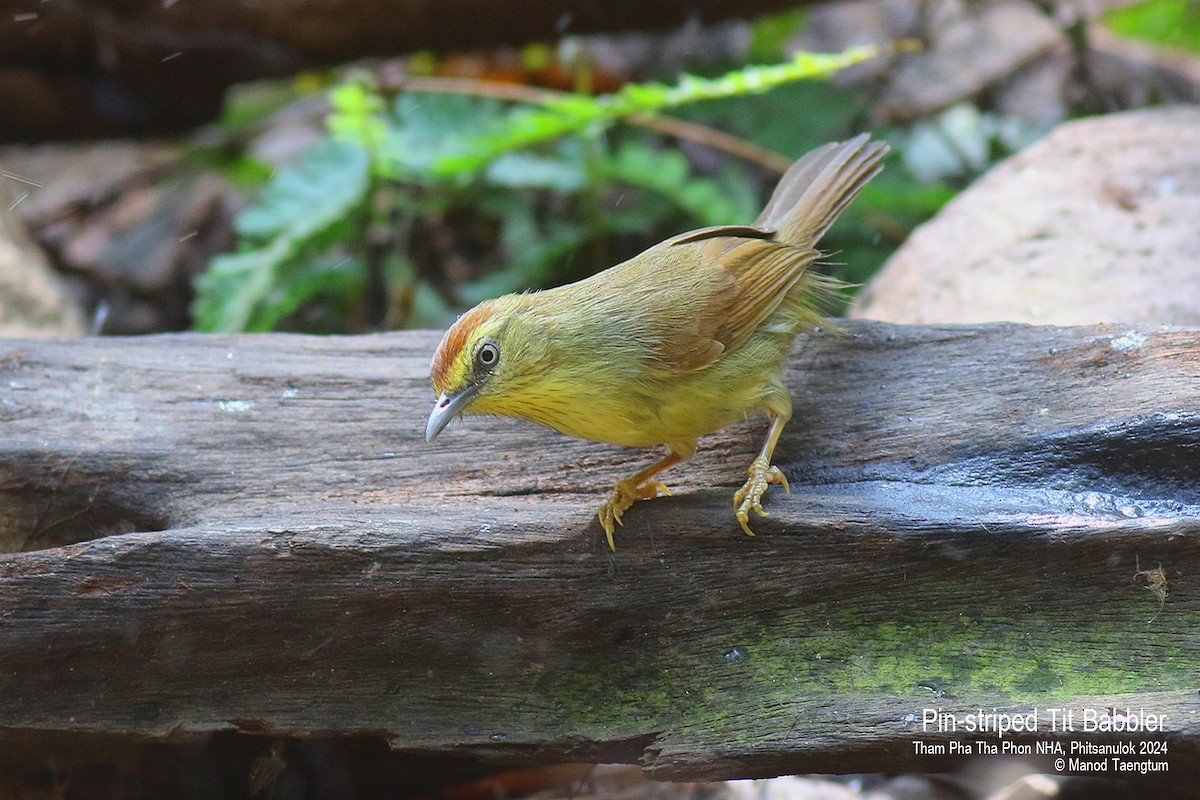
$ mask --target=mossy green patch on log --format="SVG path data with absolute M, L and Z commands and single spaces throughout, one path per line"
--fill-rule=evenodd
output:
M 744 620 L 717 634 L 665 638 L 542 677 L 537 690 L 551 693 L 571 722 L 612 730 L 720 724 L 730 715 L 832 697 L 910 696 L 914 703 L 1043 705 L 1092 696 L 1194 689 L 1200 682 L 1200 611 L 1193 600 L 1169 599 L 1160 608 L 1158 599 L 1132 579 L 1075 607 L 1028 608 L 1014 591 L 963 599 L 960 586 L 970 575 L 943 576 L 941 587 L 928 583 L 920 595 L 884 609 L 854 607 L 864 598 L 852 595 L 833 601 L 798 606 L 758 627 Z M 951 610 L 923 599 L 956 594 L 975 610 Z

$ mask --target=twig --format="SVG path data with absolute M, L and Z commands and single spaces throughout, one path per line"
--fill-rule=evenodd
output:
M 696 142 L 781 174 L 791 165 L 792 159 L 743 139 L 705 125 L 659 115 L 635 114 L 625 118 L 630 124 L 661 133 Z M 381 82 L 381 88 L 387 91 L 401 91 L 458 94 L 539 105 L 546 105 L 556 100 L 569 97 L 570 93 L 515 84 L 459 78 L 407 77 Z

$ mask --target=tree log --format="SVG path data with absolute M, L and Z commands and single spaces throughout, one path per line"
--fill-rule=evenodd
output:
M 599 4 L 559 0 L 273 0 L 252 3 L 230 0 L 189 3 L 172 0 L 82 0 L 39 4 L 16 0 L 0 0 L 0 98 L 6 111 L 0 118 L 0 141 L 114 137 L 184 131 L 217 118 L 226 88 L 233 84 L 373 56 L 391 56 L 422 51 L 450 52 L 557 40 L 565 36 L 604 32 L 670 30 L 692 22 L 744 18 L 786 10 L 814 0 L 659 1 L 611 0 Z
M 792 489 L 772 488 L 754 538 L 739 532 L 731 499 L 763 437 L 764 422 L 751 419 L 703 440 L 696 459 L 665 474 L 675 495 L 633 506 L 610 554 L 594 513 L 613 483 L 659 455 L 573 440 L 522 421 L 470 417 L 427 446 L 421 433 L 433 396 L 426 369 L 438 336 L 427 332 L 344 338 L 179 335 L 66 341 L 0 340 L 0 540 L 0 740 L 27 742 L 105 734 L 168 742 L 216 730 L 298 737 L 368 737 L 409 753 L 470 755 L 505 764 L 574 760 L 640 762 L 652 777 L 725 778 L 816 771 L 946 770 L 953 762 L 916 751 L 915 741 L 940 744 L 966 736 L 923 726 L 923 713 L 1039 712 L 1038 739 L 1077 741 L 1094 735 L 1051 729 L 1050 709 L 1144 711 L 1162 716 L 1173 781 L 1200 775 L 1200 591 L 1200 339 L 1197 331 L 1108 326 L 1059 328 L 1005 324 L 923 327 L 849 321 L 844 332 L 801 337 L 787 376 L 796 410 L 776 455 Z

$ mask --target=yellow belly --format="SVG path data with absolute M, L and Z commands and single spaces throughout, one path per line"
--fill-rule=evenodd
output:
M 483 407 L 479 411 L 525 417 L 572 436 L 626 446 L 644 447 L 662 444 L 692 445 L 699 438 L 760 410 L 790 408 L 790 402 L 779 378 L 784 360 L 791 347 L 792 335 L 758 332 L 734 353 L 725 354 L 707 368 L 684 373 L 642 368 L 634 375 L 598 366 L 589 375 L 543 378 L 510 407 Z

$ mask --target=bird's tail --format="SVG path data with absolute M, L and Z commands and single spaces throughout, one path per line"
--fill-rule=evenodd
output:
M 776 230 L 776 241 L 811 250 L 844 209 L 882 168 L 881 161 L 889 149 L 887 143 L 870 141 L 870 135 L 865 133 L 845 142 L 827 144 L 805 155 L 790 168 L 780 181 L 763 211 L 754 226 Z

